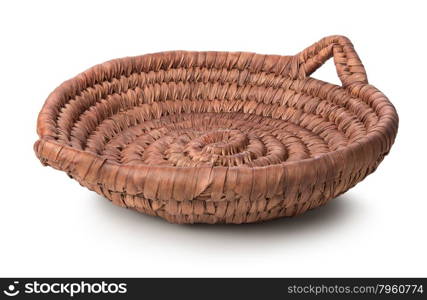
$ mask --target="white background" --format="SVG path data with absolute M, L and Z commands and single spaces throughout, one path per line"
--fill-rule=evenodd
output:
M 0 176 L 0 276 L 427 276 L 426 241 L 427 216 L 426 149 L 427 96 L 425 71 L 427 67 L 426 16 L 422 1 L 405 1 L 403 5 L 388 1 L 280 1 L 209 1 L 154 1 L 150 3 L 123 1 L 1 1 L 0 8 L 1 155 Z M 42 166 L 33 153 L 33 144 L 36 140 L 36 119 L 46 97 L 60 83 L 93 65 L 113 58 L 166 50 L 205 50 L 248 51 L 269 54 L 294 54 L 323 37 L 332 34 L 346 35 L 352 40 L 366 68 L 370 82 L 384 92 L 396 106 L 400 117 L 400 126 L 396 143 L 377 171 L 350 191 L 321 208 L 311 211 L 300 217 L 253 225 L 171 225 L 162 220 L 118 207 L 70 179 L 64 173 Z M 333 64 L 329 61 L 313 76 L 324 80 L 339 83 Z

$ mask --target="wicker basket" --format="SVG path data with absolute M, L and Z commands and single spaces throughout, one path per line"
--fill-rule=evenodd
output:
M 332 36 L 323 39 L 294 56 L 264 55 L 250 53 L 173 51 L 113 60 L 96 66 L 65 82 L 50 94 L 39 115 L 37 129 L 40 138 L 35 144 L 35 152 L 42 163 L 66 172 L 84 186 L 104 196 L 117 205 L 134 209 L 147 214 L 159 216 L 173 223 L 242 223 L 257 222 L 285 216 L 294 216 L 321 205 L 351 188 L 375 170 L 393 144 L 398 129 L 398 117 L 394 108 L 385 95 L 368 83 L 365 70 L 350 41 L 344 36 Z M 330 57 L 333 57 L 342 87 L 308 77 Z

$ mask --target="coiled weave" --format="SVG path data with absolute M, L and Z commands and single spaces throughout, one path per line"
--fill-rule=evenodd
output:
M 293 216 L 319 206 L 346 191 L 374 171 L 393 144 L 398 129 L 398 116 L 393 106 L 381 92 L 368 83 L 365 70 L 350 41 L 344 36 L 332 36 L 323 39 L 294 56 L 265 55 L 237 52 L 197 52 L 173 51 L 113 60 L 96 66 L 65 82 L 50 94 L 38 117 L 37 131 L 40 138 L 35 144 L 35 152 L 42 163 L 66 172 L 84 186 L 106 197 L 118 205 L 161 217 L 173 223 L 249 223 L 285 216 Z M 332 56 L 342 85 L 334 85 L 309 77 L 313 72 Z

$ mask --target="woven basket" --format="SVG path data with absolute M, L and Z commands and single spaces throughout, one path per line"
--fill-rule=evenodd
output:
M 300 214 L 323 204 L 346 191 L 374 171 L 393 144 L 398 129 L 398 116 L 393 106 L 379 90 L 368 84 L 365 70 L 350 41 L 344 36 L 332 36 L 323 39 L 294 56 L 264 55 L 249 53 L 223 52 L 196 52 L 174 51 L 113 60 L 96 66 L 65 82 L 50 94 L 39 115 L 37 129 L 40 138 L 35 144 L 35 152 L 42 163 L 66 172 L 84 186 L 108 198 L 115 204 L 160 217 L 174 223 L 247 223 Z M 309 77 L 318 67 L 333 56 L 342 87 Z

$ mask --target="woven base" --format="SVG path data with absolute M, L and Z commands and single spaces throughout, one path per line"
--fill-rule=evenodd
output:
M 320 205 L 346 191 L 375 170 L 390 149 L 397 132 L 398 119 L 395 109 L 383 94 L 367 83 L 366 73 L 351 43 L 345 37 L 330 37 L 322 40 L 295 56 L 277 56 L 246 53 L 208 52 L 168 52 L 115 60 L 95 67 L 64 83 L 50 95 L 39 116 L 38 125 L 40 140 L 35 143 L 36 154 L 43 163 L 66 172 L 85 186 L 118 204 L 177 223 L 242 223 L 257 222 L 285 216 L 293 216 Z M 343 87 L 332 85 L 307 76 L 329 58 L 333 56 Z
M 279 164 L 286 161 L 296 161 L 312 157 L 316 157 L 346 145 L 347 139 L 344 134 L 336 130 L 332 130 L 334 139 L 325 138 L 303 127 L 288 121 L 250 114 L 229 112 L 231 113 L 189 113 L 165 116 L 155 120 L 146 121 L 123 130 L 120 135 L 115 135 L 107 139 L 101 139 L 97 136 L 109 136 L 100 128 L 87 143 L 87 150 L 99 153 L 103 157 L 112 162 L 129 165 L 145 164 L 181 167 L 193 167 L 206 165 L 232 167 L 236 166 L 257 167 Z M 232 110 L 236 103 L 229 101 L 227 109 Z
M 172 200 L 166 201 L 145 199 L 139 196 L 124 195 L 120 193 L 105 190 L 97 186 L 87 186 L 88 188 L 97 192 L 113 202 L 117 206 L 134 209 L 142 213 L 163 218 L 169 222 L 180 224 L 206 223 L 210 224 L 223 223 L 233 224 L 252 223 L 257 223 L 279 218 L 284 217 L 293 217 L 302 214 L 307 211 L 326 204 L 331 199 L 337 197 L 363 179 L 367 175 L 375 170 L 380 161 L 365 169 L 357 171 L 358 176 L 352 176 L 332 182 L 319 182 L 317 186 L 312 187 L 313 193 L 303 197 L 301 191 L 296 194 L 281 195 L 277 195 L 273 197 L 254 201 L 240 200 L 232 200 L 222 199 L 218 201 L 209 201 L 209 194 L 202 196 L 197 200 L 177 201 Z

